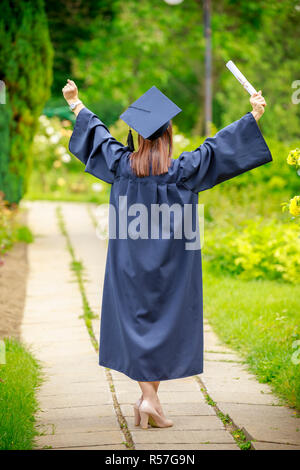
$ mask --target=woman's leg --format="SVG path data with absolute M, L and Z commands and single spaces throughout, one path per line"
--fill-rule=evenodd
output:
M 163 413 L 161 405 L 158 396 L 157 392 L 159 387 L 160 381 L 155 381 L 157 382 L 138 382 L 142 392 L 142 399 L 145 399 L 150 402 L 157 412 L 161 414 Z

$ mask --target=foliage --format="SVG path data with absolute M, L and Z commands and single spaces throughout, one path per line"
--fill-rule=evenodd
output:
M 0 143 L 1 141 L 0 150 L 0 189 L 5 189 L 8 198 L 14 199 L 12 197 L 14 192 L 13 183 L 12 179 L 10 178 L 9 167 L 10 143 L 9 127 L 8 123 L 11 122 L 11 118 L 12 114 L 11 107 L 9 101 L 8 93 L 6 93 L 6 105 L 0 104 Z
M 218 89 L 215 89 L 215 110 L 214 119 L 218 127 L 222 127 L 249 109 L 245 91 L 237 83 L 235 78 L 224 69 L 224 62 L 231 58 L 252 84 L 258 89 L 262 89 L 267 102 L 267 108 L 261 125 L 265 136 L 271 136 L 278 140 L 287 141 L 298 137 L 300 113 L 300 107 L 295 105 L 292 101 L 292 95 L 295 91 L 292 87 L 293 82 L 298 78 L 298 68 L 296 59 L 300 54 L 299 30 L 298 26 L 300 13 L 297 1 L 285 2 L 275 2 L 271 0 L 263 0 L 255 2 L 239 2 L 233 0 L 226 2 L 229 8 L 223 16 L 214 15 L 213 29 L 215 32 L 214 36 L 215 72 L 218 82 Z M 258 12 L 257 23 L 250 26 L 244 14 L 237 20 L 238 12 L 249 3 L 249 9 Z M 216 6 L 221 15 L 223 8 L 223 2 L 217 2 Z M 231 10 L 236 9 L 236 14 Z
M 5 0 L 1 2 L 0 35 L 1 50 L 0 55 L 0 79 L 5 82 L 9 98 L 9 107 L 4 110 L 5 121 L 0 124 L 0 136 L 5 138 L 5 147 L 1 151 L 4 164 L 4 170 L 1 163 L 1 189 L 5 194 L 6 199 L 12 202 L 18 202 L 24 193 L 31 167 L 30 160 L 30 153 L 31 145 L 36 128 L 38 118 L 45 102 L 48 99 L 52 73 L 52 48 L 49 39 L 47 21 L 44 10 L 44 0 L 27 1 L 23 0 L 16 3 Z M 9 168 L 6 167 L 9 160 Z
M 281 223 L 276 220 L 265 222 L 259 220 L 245 220 L 240 228 L 214 225 L 206 227 L 204 250 L 208 265 L 213 272 L 218 272 L 224 274 L 229 273 L 237 276 L 243 279 L 282 279 L 286 281 L 295 283 L 299 282 L 300 266 L 300 253 L 299 228 L 296 226 L 291 226 Z
M 277 394 L 283 398 L 290 405 L 300 410 L 300 367 L 295 352 L 295 342 L 300 339 L 300 300 L 298 292 L 293 285 L 276 281 L 264 280 L 243 280 L 230 276 L 221 276 L 217 273 L 213 273 L 209 268 L 209 262 L 204 261 L 204 314 L 218 335 L 225 343 L 239 352 L 247 363 L 251 371 L 256 374 L 261 382 L 268 383 Z
M 284 210 L 288 209 L 290 213 L 293 217 L 299 217 L 300 215 L 300 196 L 298 195 L 299 196 L 295 196 L 291 199 L 290 199 L 289 203 L 283 203 L 282 205 Z M 287 163 L 291 166 L 295 166 L 296 171 L 297 169 L 297 173 L 300 177 L 300 149 L 296 148 L 295 150 L 290 151 L 290 152 L 287 158 Z
M 192 130 L 196 136 L 204 133 L 204 62 L 205 46 L 203 34 L 203 2 L 199 0 L 189 0 L 172 7 L 161 0 L 128 1 L 114 0 L 111 4 L 112 15 L 104 22 L 101 15 L 95 17 L 95 27 L 92 37 L 81 42 L 77 55 L 73 57 L 73 78 L 80 80 L 82 98 L 98 113 L 107 125 L 111 125 L 125 107 L 154 83 L 175 101 L 184 111 L 176 117 L 175 123 L 186 133 Z M 296 1 L 286 2 L 274 2 L 270 0 L 247 1 L 221 0 L 212 4 L 213 82 L 213 120 L 218 129 L 237 119 L 249 110 L 249 97 L 224 65 L 230 59 L 234 60 L 255 87 L 264 91 L 268 105 L 262 124 L 263 133 L 278 140 L 288 141 L 298 136 L 300 108 L 293 103 L 291 97 L 297 91 L 291 87 L 298 75 L 298 58 L 300 54 L 300 31 L 298 27 L 300 12 Z
M 103 29 L 104 26 L 109 25 L 113 15 L 113 1 L 109 0 L 67 0 L 59 3 L 59 9 L 57 0 L 48 0 L 44 3 L 48 21 L 51 41 L 54 49 L 53 76 L 52 93 L 53 97 L 61 96 L 61 90 L 63 85 L 69 77 L 71 73 L 72 59 L 78 55 L 80 45 L 83 41 L 88 42 L 92 39 L 95 28 Z
M 31 243 L 33 240 L 33 236 L 28 227 L 19 224 L 17 219 L 18 213 L 17 207 L 14 205 L 9 205 L 8 202 L 3 199 L 3 193 L 0 193 L 0 267 L 3 262 L 1 259 L 4 254 L 12 247 L 15 242 L 22 241 L 26 243 Z
M 2 195 L 0 193 L 0 256 L 2 255 L 12 246 L 14 237 L 14 230 L 13 230 L 15 211 L 8 208 L 8 204 L 3 199 Z
M 76 200 L 83 200 L 91 202 L 107 202 L 109 197 L 109 190 L 110 186 L 104 182 L 100 182 L 90 175 L 84 172 L 84 165 L 68 152 L 68 146 L 69 140 L 72 133 L 71 127 L 71 122 L 67 120 L 60 120 L 58 117 L 48 118 L 43 114 L 39 119 L 39 123 L 32 150 L 33 156 L 34 166 L 29 188 L 26 197 L 33 199 Z
M 33 448 L 34 444 L 34 438 L 37 434 L 35 427 L 35 413 L 38 409 L 38 405 L 36 397 L 36 392 L 41 382 L 41 377 L 40 366 L 27 349 L 15 340 L 9 339 L 5 339 L 6 359 L 6 364 L 0 365 L 0 450 L 28 450 Z

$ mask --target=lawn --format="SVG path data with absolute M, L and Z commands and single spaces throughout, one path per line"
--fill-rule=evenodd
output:
M 300 360 L 298 352 L 300 342 L 294 343 L 300 339 L 300 302 L 299 291 L 292 284 L 271 280 L 240 280 L 233 276 L 215 276 L 208 268 L 208 263 L 204 261 L 204 314 L 220 338 L 228 345 L 239 352 L 247 363 L 251 372 L 255 373 L 260 381 L 269 384 L 273 390 L 291 406 L 300 410 Z
M 41 382 L 41 370 L 38 363 L 27 349 L 15 340 L 9 340 L 5 340 L 6 352 L 6 364 L 0 365 L 0 450 L 28 450 L 34 448 L 34 439 L 37 434 L 34 415 L 38 408 L 38 404 L 36 398 L 36 392 Z

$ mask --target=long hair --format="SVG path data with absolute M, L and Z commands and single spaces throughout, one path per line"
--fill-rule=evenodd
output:
M 148 139 L 144 139 L 139 133 L 138 138 L 139 149 L 130 155 L 130 162 L 132 170 L 139 177 L 150 176 L 150 167 L 152 175 L 158 175 L 169 172 L 167 171 L 171 163 L 172 149 L 173 145 L 172 130 L 172 123 L 171 121 L 168 127 L 162 136 L 152 141 Z

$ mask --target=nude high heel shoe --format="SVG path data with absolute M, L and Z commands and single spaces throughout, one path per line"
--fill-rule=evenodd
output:
M 139 412 L 141 420 L 140 421 L 140 425 L 142 429 L 147 429 L 148 427 L 148 422 L 153 427 L 157 427 L 162 428 L 169 427 L 173 426 L 173 422 L 170 420 L 166 418 L 161 416 L 151 405 L 147 400 L 143 400 L 139 408 Z
M 142 401 L 141 397 L 133 406 L 134 412 L 134 422 L 135 426 L 139 426 L 140 424 L 141 419 L 139 411 L 139 408 L 142 402 Z

